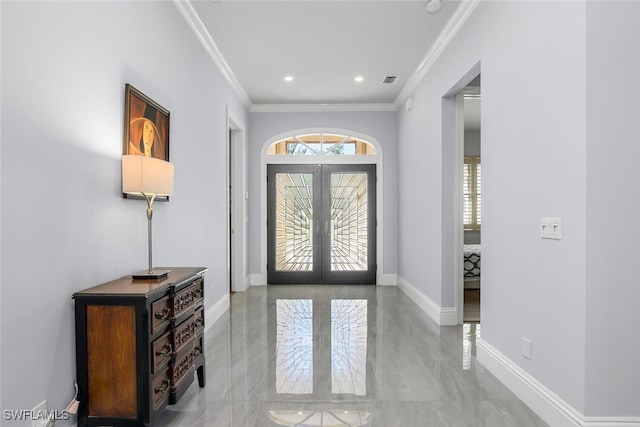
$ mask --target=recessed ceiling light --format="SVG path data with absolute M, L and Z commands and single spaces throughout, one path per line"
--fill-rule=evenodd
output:
M 428 4 L 427 2 L 425 9 L 426 7 L 427 12 L 431 13 L 435 13 L 439 12 L 442 6 L 442 4 L 441 0 L 429 0 Z
M 284 79 L 286 82 L 290 82 L 293 81 L 293 76 L 289 75 L 288 75 L 284 77 Z
M 361 76 L 356 76 L 355 79 L 356 82 L 361 82 L 365 79 Z

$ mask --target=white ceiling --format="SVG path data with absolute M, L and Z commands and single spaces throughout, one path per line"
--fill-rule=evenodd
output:
M 363 0 L 303 0 L 291 1 L 255 0 L 191 0 L 191 24 L 209 46 L 237 91 L 244 92 L 244 101 L 252 106 L 280 104 L 379 104 L 399 106 L 402 89 L 418 80 L 417 76 L 432 47 L 460 4 L 460 0 L 443 0 L 442 10 L 432 15 L 425 10 L 426 0 L 367 1 Z M 384 77 L 392 75 L 398 77 L 395 84 L 382 84 Z M 284 82 L 285 74 L 294 77 L 293 82 Z M 354 78 L 359 75 L 365 79 L 360 83 L 355 83 Z

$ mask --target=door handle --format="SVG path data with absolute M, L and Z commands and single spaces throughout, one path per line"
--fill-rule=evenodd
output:
M 325 220 L 324 227 L 324 234 L 329 234 L 329 227 L 328 220 Z

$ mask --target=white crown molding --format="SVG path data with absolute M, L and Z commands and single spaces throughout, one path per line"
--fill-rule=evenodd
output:
M 417 86 L 424 77 L 431 67 L 477 6 L 481 0 L 463 0 L 460 4 L 427 53 L 417 68 L 412 74 L 394 102 L 397 107 L 401 106 L 409 95 Z
M 209 55 L 213 60 L 240 100 L 247 109 L 251 109 L 253 105 L 249 97 L 218 49 L 213 39 L 200 19 L 191 4 L 190 0 L 173 0 L 176 7 L 202 44 Z
M 370 104 L 255 104 L 250 108 L 250 112 L 255 113 L 272 112 L 285 113 L 296 112 L 353 112 L 358 111 L 362 112 L 377 111 L 397 111 L 397 106 L 392 103 L 372 103 Z
M 176 7 L 202 44 L 205 49 L 243 104 L 251 112 L 321 112 L 380 111 L 396 111 L 401 107 L 408 96 L 417 86 L 446 47 L 462 26 L 481 0 L 463 0 L 454 13 L 449 21 L 423 59 L 416 70 L 412 74 L 403 88 L 393 103 L 351 104 L 254 104 L 223 57 L 213 39 L 193 8 L 190 0 L 173 0 Z

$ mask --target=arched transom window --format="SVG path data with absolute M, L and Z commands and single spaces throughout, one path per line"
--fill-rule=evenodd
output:
M 269 148 L 267 154 L 272 155 L 370 155 L 377 154 L 375 147 L 370 143 L 366 141 L 352 136 L 329 133 L 315 133 L 288 137 L 279 141 L 273 143 Z

